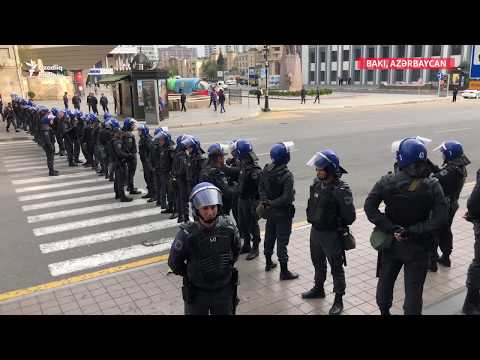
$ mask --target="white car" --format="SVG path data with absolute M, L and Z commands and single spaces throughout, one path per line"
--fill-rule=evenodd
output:
M 463 99 L 464 98 L 470 98 L 479 99 L 480 97 L 480 90 L 466 90 L 462 92 Z
M 233 85 L 237 85 L 237 81 L 234 79 L 230 79 L 225 82 L 226 84 L 231 86 Z

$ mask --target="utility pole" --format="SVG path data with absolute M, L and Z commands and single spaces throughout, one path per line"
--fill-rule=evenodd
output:
M 268 59 L 269 51 L 269 45 L 264 45 L 264 49 L 265 67 L 266 80 L 265 89 L 265 103 L 263 111 L 266 112 L 270 111 L 268 97 L 268 71 L 269 63 Z

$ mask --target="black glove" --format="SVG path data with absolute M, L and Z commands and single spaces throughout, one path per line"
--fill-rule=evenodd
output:
M 404 228 L 401 226 L 395 226 L 393 233 L 394 236 L 397 241 L 403 241 L 407 239 L 408 237 L 408 231 Z
M 267 199 L 265 200 L 262 201 L 262 202 L 265 208 L 267 208 L 271 207 L 271 200 Z

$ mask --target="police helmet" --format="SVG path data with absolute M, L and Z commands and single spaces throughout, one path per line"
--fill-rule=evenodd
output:
M 294 145 L 294 143 L 290 141 L 288 142 L 278 143 L 274 145 L 271 149 L 270 154 L 270 156 L 273 162 L 274 163 L 278 165 L 283 164 L 287 164 L 290 160 L 290 154 L 293 149 Z
M 138 130 L 140 134 L 140 135 L 144 136 L 148 136 L 149 134 L 149 129 L 146 124 L 141 124 L 138 126 Z
M 192 207 L 197 210 L 205 206 L 209 206 L 216 205 L 223 206 L 222 198 L 222 194 L 219 188 L 208 182 L 201 182 L 193 188 L 189 199 L 192 204 Z
M 241 159 L 245 158 L 249 154 L 253 151 L 253 149 L 252 145 L 248 140 L 242 139 L 238 139 L 235 143 L 235 147 L 234 151 L 237 156 Z
M 460 142 L 453 140 L 449 140 L 451 141 L 446 141 L 444 142 L 436 148 L 435 147 L 434 151 L 440 150 L 442 152 L 445 161 L 450 161 L 458 158 L 464 155 L 462 144 Z
M 402 169 L 418 161 L 427 161 L 427 150 L 426 146 L 424 142 L 416 138 L 406 138 L 401 141 L 399 145 L 399 149 L 396 154 L 396 158 L 399 168 Z
M 43 116 L 40 121 L 41 124 L 44 125 L 50 125 L 51 120 L 55 118 L 54 117 L 52 114 L 48 114 L 44 116 Z
M 129 131 L 133 130 L 135 125 L 136 125 L 137 121 L 135 119 L 128 117 L 124 119 L 123 130 L 128 131 Z
M 213 143 L 215 144 L 210 145 L 208 149 L 208 155 L 210 158 L 222 155 L 224 156 L 228 154 L 228 145 L 217 143 Z
M 344 173 L 348 172 L 340 166 L 340 162 L 338 156 L 332 149 L 327 149 L 320 152 L 318 152 L 307 162 L 307 166 L 311 166 L 317 169 L 322 169 L 326 171 L 330 175 L 335 175 L 337 176 Z

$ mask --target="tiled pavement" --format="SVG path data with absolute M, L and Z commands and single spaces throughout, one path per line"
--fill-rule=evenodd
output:
M 183 303 L 180 290 L 182 279 L 172 274 L 167 274 L 168 268 L 166 262 L 126 271 L 101 278 L 0 303 L 0 315 L 29 314 L 83 314 L 88 315 L 107 314 L 183 314 Z M 252 261 L 244 261 L 244 254 L 237 264 L 240 271 L 240 279 L 239 296 L 241 300 L 237 314 L 326 315 L 333 302 L 332 283 L 331 275 L 327 276 L 325 287 L 327 294 L 326 299 L 308 300 L 301 299 L 300 294 L 311 287 L 313 279 L 313 269 L 309 253 L 309 226 L 304 225 L 296 229 L 292 234 L 289 247 L 290 267 L 301 274 L 299 280 L 280 282 L 278 268 L 268 273 L 264 272 L 264 260 L 262 256 Z M 347 289 L 344 299 L 345 315 L 379 314 L 375 301 L 375 295 L 377 280 L 375 276 L 376 262 L 376 251 L 371 248 L 368 240 L 372 227 L 362 211 L 358 211 L 357 220 L 351 228 L 357 240 L 357 248 L 347 253 L 346 281 Z M 424 292 L 424 307 L 438 302 L 464 288 L 467 269 L 473 254 L 473 232 L 472 225 L 461 218 L 464 212 L 466 200 L 474 184 L 469 184 L 463 190 L 460 202 L 461 206 L 453 225 L 454 245 L 451 268 L 440 267 L 438 272 L 428 274 Z M 401 272 L 395 287 L 392 314 L 402 314 L 402 305 L 404 297 L 403 282 L 403 275 Z

